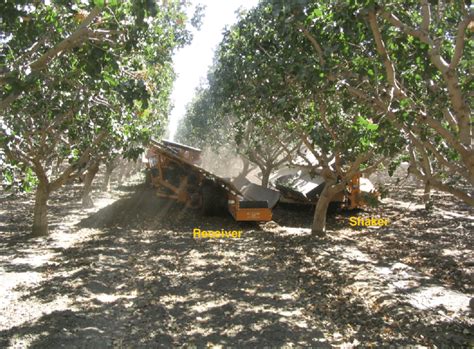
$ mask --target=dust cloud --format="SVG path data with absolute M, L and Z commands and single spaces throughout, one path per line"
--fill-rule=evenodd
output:
M 212 173 L 220 177 L 225 178 L 234 178 L 239 175 L 243 168 L 243 162 L 240 157 L 236 152 L 231 149 L 226 147 L 221 149 L 217 152 L 209 147 L 207 147 L 202 150 L 202 161 L 200 166 Z

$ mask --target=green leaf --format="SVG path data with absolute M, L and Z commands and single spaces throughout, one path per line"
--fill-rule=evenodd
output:
M 312 13 L 311 17 L 314 18 L 318 18 L 323 16 L 323 13 L 321 9 L 320 8 L 316 8 Z
M 406 109 L 410 104 L 410 100 L 409 98 L 405 98 L 405 99 L 400 100 L 400 106 L 402 110 Z
M 372 122 L 361 116 L 358 116 L 356 120 L 357 124 L 370 131 L 374 131 L 378 129 L 378 125 L 377 124 L 373 124 Z

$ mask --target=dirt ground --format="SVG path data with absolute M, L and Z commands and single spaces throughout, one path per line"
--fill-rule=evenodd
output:
M 321 239 L 310 238 L 309 231 L 312 215 L 309 208 L 276 207 L 273 221 L 265 224 L 238 224 L 229 217 L 203 217 L 178 205 L 159 199 L 151 191 L 136 182 L 107 193 L 95 192 L 96 208 L 81 210 L 79 186 L 69 186 L 54 196 L 50 204 L 51 232 L 49 237 L 32 239 L 27 235 L 31 219 L 32 195 L 10 196 L 2 194 L 0 219 L 0 348 L 83 348 L 238 347 L 250 348 L 268 346 L 335 348 L 399 346 L 417 345 L 431 347 L 472 347 L 474 343 L 473 314 L 469 304 L 474 294 L 473 211 L 443 194 L 435 193 L 436 205 L 432 212 L 426 212 L 421 204 L 420 190 L 407 183 L 401 192 L 393 192 L 376 210 L 333 214 L 328 221 L 328 237 Z M 243 230 L 241 239 L 193 239 L 193 228 L 216 230 Z M 352 215 L 389 218 L 391 224 L 380 228 L 350 227 L 348 218 Z

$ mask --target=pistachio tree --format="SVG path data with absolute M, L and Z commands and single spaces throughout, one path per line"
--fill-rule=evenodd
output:
M 241 157 L 243 164 L 243 168 L 239 176 L 243 178 L 251 171 L 252 165 L 260 169 L 262 186 L 268 187 L 270 175 L 276 170 L 291 161 L 291 154 L 284 151 L 281 141 L 276 141 L 274 137 L 269 136 L 270 132 L 278 132 L 280 138 L 284 140 L 285 147 L 295 148 L 302 143 L 295 140 L 294 135 L 287 132 L 287 130 L 276 125 L 265 122 L 265 118 L 259 118 L 259 123 L 254 122 L 256 118 L 247 122 L 241 122 L 231 113 L 227 113 L 215 103 L 218 101 L 209 86 L 198 88 L 194 100 L 187 107 L 185 116 L 181 121 L 177 133 L 177 140 L 181 142 L 202 148 L 210 145 L 216 153 L 223 149 L 228 152 L 230 150 Z
M 406 150 L 410 159 L 410 172 L 425 182 L 425 193 L 428 194 L 431 187 L 450 193 L 468 204 L 473 205 L 472 188 L 474 181 L 474 159 L 471 112 L 472 106 L 472 65 L 473 41 L 468 38 L 472 37 L 474 14 L 470 2 L 460 1 L 451 2 L 419 0 L 415 1 L 393 1 L 389 3 L 370 1 L 337 1 L 326 3 L 310 1 L 300 2 L 291 8 L 279 7 L 289 20 L 288 24 L 300 31 L 312 46 L 315 59 L 328 79 L 377 113 L 381 113 L 407 140 Z
M 324 177 L 325 185 L 317 204 L 312 229 L 315 234 L 324 235 L 327 209 L 332 198 L 345 189 L 353 177 L 370 171 L 388 157 L 392 156 L 403 143 L 397 132 L 380 113 L 356 101 L 340 84 L 336 84 L 328 78 L 327 68 L 318 62 L 311 43 L 302 34 L 299 16 L 305 12 L 300 2 L 284 3 L 262 2 L 256 9 L 243 16 L 239 22 L 227 32 L 219 49 L 215 83 L 211 86 L 224 111 L 233 112 L 243 122 L 264 123 L 278 126 L 293 134 L 317 161 L 307 161 L 307 165 Z M 300 148 L 292 149 L 281 133 L 268 131 L 268 137 L 273 137 L 288 155 L 297 156 Z
M 3 177 L 15 181 L 12 175 L 23 176 L 22 180 L 33 178 L 37 184 L 32 233 L 39 235 L 47 234 L 47 202 L 50 194 L 61 187 L 68 180 L 83 173 L 85 168 L 97 166 L 100 158 L 106 158 L 109 151 L 118 148 L 125 157 L 137 157 L 143 145 L 151 135 L 161 132 L 169 109 L 169 96 L 174 76 L 171 65 L 173 49 L 186 43 L 190 38 L 182 5 L 179 1 L 155 2 L 134 0 L 130 1 L 89 4 L 83 1 L 53 1 L 46 3 L 35 1 L 24 1 L 20 3 L 3 2 L 1 10 L 5 36 L 2 40 L 2 58 L 4 62 L 0 76 L 1 95 L 0 110 L 0 145 L 3 150 L 2 165 Z M 57 157 L 67 160 L 67 166 L 53 175 L 50 166 Z

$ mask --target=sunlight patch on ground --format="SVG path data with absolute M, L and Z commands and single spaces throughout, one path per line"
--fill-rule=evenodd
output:
M 9 290 L 23 283 L 33 283 L 35 284 L 40 282 L 43 278 L 39 272 L 27 272 L 29 273 L 21 272 L 12 272 L 6 273 L 4 269 L 0 267 L 0 271 L 1 283 L 3 287 L 0 290 L 0 300 L 2 300 L 5 296 L 9 294 Z
M 138 293 L 134 290 L 130 292 L 125 294 L 112 294 L 102 293 L 96 294 L 89 292 L 88 291 L 89 295 L 88 297 L 81 296 L 77 296 L 75 300 L 77 303 L 81 304 L 90 303 L 90 301 L 94 299 L 102 303 L 112 303 L 118 300 L 125 299 L 131 300 L 137 298 Z
M 205 266 L 210 262 L 205 259 L 206 258 L 205 254 L 201 253 L 196 250 L 194 250 L 190 252 L 187 257 L 187 260 L 191 261 L 193 261 L 188 264 L 193 267 L 200 266 Z
M 310 235 L 311 233 L 311 229 L 309 228 L 289 227 L 284 226 L 280 227 L 279 227 L 277 231 L 279 236 L 299 236 Z
M 445 218 L 451 219 L 449 218 L 458 218 L 465 219 L 469 220 L 474 221 L 474 215 L 462 214 L 458 214 L 460 213 L 446 211 L 439 208 L 435 208 L 434 211 L 437 214 Z
M 1 303 L 0 305 L 0 330 L 7 330 L 14 327 L 22 326 L 24 323 L 37 321 L 44 316 L 56 311 L 72 310 L 70 305 L 73 301 L 67 296 L 57 296 L 53 301 L 45 303 L 40 303 L 33 297 L 30 299 L 22 299 L 21 302 L 12 302 L 7 304 L 8 312 L 4 310 Z M 12 320 L 11 316 L 7 319 L 3 318 L 3 314 L 13 313 L 12 312 L 18 315 Z M 21 298 L 25 293 L 20 294 L 16 291 L 17 298 Z
M 435 285 L 431 286 L 420 286 L 420 282 L 424 280 L 429 280 L 429 277 L 421 275 L 415 271 L 408 265 L 401 263 L 396 263 L 389 267 L 375 267 L 375 271 L 387 282 L 392 293 L 400 293 L 402 290 L 401 296 L 406 299 L 414 307 L 421 310 L 430 309 L 441 305 L 452 312 L 467 311 L 469 304 L 470 296 L 461 293 L 456 291 L 450 290 L 442 286 Z M 408 292 L 403 291 L 408 290 Z
M 60 230 L 53 232 L 55 233 L 50 234 L 50 238 L 53 239 L 49 244 L 50 247 L 66 249 L 79 244 L 88 239 L 93 235 L 96 236 L 102 234 L 103 232 L 97 229 L 82 229 L 71 232 L 71 226 L 66 229 Z
M 193 298 L 192 296 L 188 295 L 184 296 L 176 295 L 162 295 L 164 296 L 160 296 L 160 302 L 169 308 L 172 308 L 175 304 L 182 303 L 186 302 L 189 298 Z M 199 296 L 194 296 L 197 297 Z
M 224 336 L 234 337 L 241 332 L 244 331 L 244 326 L 240 324 L 232 326 L 233 325 L 231 325 L 222 332 Z
M 395 263 L 390 267 L 374 267 L 374 271 L 378 274 L 382 281 L 386 283 L 389 287 L 389 292 L 394 293 L 408 289 L 418 286 L 422 280 L 427 280 L 430 278 L 428 276 L 424 276 L 416 272 L 409 266 L 403 263 Z
M 88 331 L 92 331 L 97 332 L 101 334 L 105 333 L 103 332 L 105 331 L 96 327 L 86 327 L 80 330 L 84 332 Z
M 403 272 L 407 270 L 412 270 L 413 268 L 403 263 L 397 262 L 396 262 L 390 267 L 377 267 L 375 268 L 376 272 L 377 272 L 382 275 L 388 275 L 392 274 L 397 271 L 401 271 Z
M 392 304 L 400 304 L 407 303 L 419 310 L 427 310 L 442 306 L 448 310 L 458 314 L 453 315 L 458 317 L 461 313 L 469 310 L 470 295 L 451 290 L 435 283 L 430 277 L 419 272 L 409 265 L 399 262 L 384 266 L 376 265 L 371 258 L 356 247 L 348 246 L 331 248 L 331 251 L 337 251 L 337 255 L 343 255 L 338 264 L 346 264 L 356 282 L 346 288 L 348 297 L 355 295 L 373 312 Z M 428 282 L 434 284 L 425 286 Z M 324 272 L 320 270 L 320 274 Z
M 15 265 L 28 265 L 32 267 L 32 268 L 36 268 L 41 266 L 49 261 L 49 260 L 58 255 L 58 253 L 55 253 L 43 251 L 41 254 L 42 255 L 36 254 L 31 250 L 21 250 L 22 253 L 28 253 L 27 257 L 17 257 L 10 261 L 10 264 Z
M 189 271 L 191 269 L 195 269 L 193 268 L 185 268 L 186 272 L 186 275 L 193 278 L 194 279 L 198 279 L 203 277 L 207 274 L 206 273 L 205 271 L 201 271 L 197 270 Z
M 271 320 L 267 319 L 262 319 L 258 321 L 251 324 L 250 327 L 253 331 L 261 331 L 266 327 L 271 326 L 272 322 Z
M 96 198 L 94 201 L 94 207 L 86 209 L 83 209 L 83 211 L 88 213 L 89 214 L 93 213 L 101 209 L 114 203 L 117 199 L 115 198 L 105 197 L 101 197 L 103 198 Z
M 202 326 L 197 322 L 193 322 L 191 326 L 193 327 L 190 330 L 186 331 L 188 335 L 189 336 L 193 337 L 194 336 L 203 336 L 209 335 L 213 333 L 213 329 Z M 195 347 L 191 341 L 189 344 L 188 342 L 189 347 L 195 348 L 196 346 Z M 209 348 L 213 348 L 213 345 L 209 346 L 207 347 Z
M 462 256 L 471 254 L 471 251 L 466 249 L 455 250 L 453 249 L 444 249 L 441 251 L 441 255 L 444 256 Z
M 364 253 L 357 248 L 352 246 L 347 246 L 342 249 L 341 254 L 343 257 L 353 261 L 364 262 L 374 262 L 374 261 L 370 256 L 365 253 Z
M 195 311 L 193 312 L 199 313 L 204 312 L 217 307 L 220 307 L 228 303 L 228 300 L 223 299 L 219 300 L 214 299 L 206 302 L 201 302 L 191 307 L 190 310 Z
M 304 320 L 283 319 L 282 322 L 291 324 L 302 329 L 307 329 L 309 328 L 308 323 Z
M 133 296 L 115 295 L 102 293 L 101 294 L 97 294 L 94 298 L 103 303 L 111 303 L 121 298 L 133 298 Z
M 255 296 L 258 291 L 257 288 L 242 288 L 239 290 L 249 296 Z
M 235 315 L 245 314 L 249 312 L 253 313 L 275 315 L 279 316 L 279 321 L 287 323 L 303 328 L 308 328 L 308 325 L 303 314 L 303 309 L 299 308 L 282 308 L 274 306 L 269 304 L 257 305 L 253 305 L 246 302 L 237 302 L 237 309 L 234 314 Z M 261 296 L 260 292 L 258 296 Z
M 384 201 L 395 206 L 400 209 L 403 209 L 409 211 L 415 211 L 419 210 L 424 209 L 425 206 L 422 204 L 415 204 L 414 202 L 397 200 L 392 198 L 385 198 Z
M 280 299 L 285 300 L 296 300 L 298 298 L 298 294 L 295 292 L 291 293 L 283 293 L 280 295 Z
M 289 310 L 279 310 L 278 308 L 277 313 L 280 315 L 284 317 L 292 317 L 290 318 L 297 316 L 301 316 L 302 314 L 301 309 Z
M 27 336 L 15 335 L 10 339 L 10 343 L 9 348 L 14 349 L 18 349 L 29 348 L 35 341 L 43 336 L 48 335 L 48 332 L 44 333 L 38 334 L 31 334 Z
M 119 265 L 119 264 L 124 261 L 118 256 L 113 256 L 105 255 L 101 253 L 98 253 L 98 260 L 97 262 L 98 264 L 107 265 L 111 267 L 113 267 Z
M 80 220 L 91 215 L 95 213 L 116 201 L 118 198 L 110 197 L 98 197 L 94 199 L 94 206 L 90 208 L 86 208 L 68 209 L 67 211 L 68 215 L 67 219 L 55 222 L 54 220 L 50 222 L 57 226 L 51 231 L 50 236 L 55 236 L 59 236 L 61 240 L 65 238 L 61 235 L 70 235 L 71 231 Z
M 11 317 L 9 314 L 12 310 L 27 314 L 29 306 L 22 302 L 17 302 L 21 297 L 20 292 L 13 292 L 12 290 L 23 285 L 38 285 L 43 279 L 40 272 L 17 273 L 11 272 L 6 274 L 1 267 L 0 276 L 2 286 L 0 289 L 0 330 L 4 330 L 23 323 L 24 318 L 19 316 L 16 317 L 17 321 L 11 321 Z
M 469 302 L 471 297 L 456 291 L 450 290 L 441 286 L 428 286 L 426 287 L 421 287 L 413 293 L 407 295 L 408 300 L 411 305 L 419 309 L 424 310 L 441 306 L 453 312 L 468 311 L 469 309 Z

